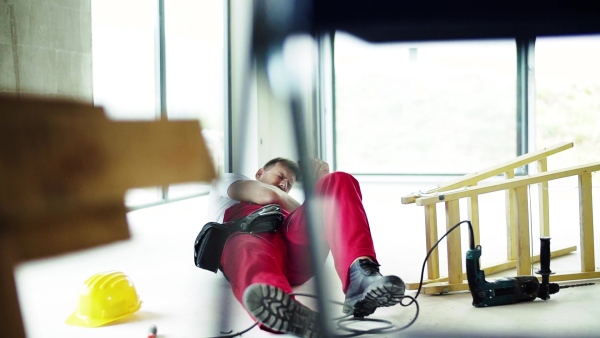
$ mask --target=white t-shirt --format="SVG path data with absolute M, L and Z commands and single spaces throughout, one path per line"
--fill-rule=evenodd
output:
M 243 175 L 231 173 L 226 173 L 219 176 L 219 178 L 212 184 L 208 199 L 208 211 L 209 221 L 214 221 L 220 223 L 224 222 L 223 221 L 225 210 L 239 202 L 229 197 L 227 192 L 230 185 L 239 180 L 250 180 L 249 178 Z

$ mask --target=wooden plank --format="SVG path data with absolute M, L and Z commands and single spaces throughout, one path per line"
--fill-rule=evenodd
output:
M 579 194 L 580 233 L 581 257 L 581 272 L 588 272 L 595 271 L 595 259 L 594 240 L 593 217 L 592 181 L 591 174 L 588 173 L 578 176 Z
M 478 196 L 473 196 L 468 198 L 467 199 L 467 208 L 468 216 L 472 226 L 473 230 L 474 245 L 480 245 L 480 235 L 479 212 L 479 201 Z
M 117 241 L 129 239 L 130 235 L 126 217 L 127 210 L 121 198 L 110 204 L 100 205 L 76 206 L 72 208 L 61 208 L 60 212 L 40 213 L 30 214 L 14 219 L 8 219 L 10 226 L 4 227 L 11 229 L 12 237 L 18 249 L 17 253 L 19 261 L 27 260 L 50 256 L 111 243 Z
M 516 261 L 507 261 L 505 262 L 488 267 L 482 269 L 486 275 L 489 275 L 509 270 L 516 268 Z M 422 285 L 428 285 L 438 283 L 448 283 L 448 277 L 439 277 L 441 278 L 425 280 Z M 418 289 L 419 283 L 408 283 L 406 287 L 410 290 L 414 290 Z M 467 280 L 467 276 L 465 271 L 462 276 L 463 281 Z
M 0 115 L 5 118 L 17 111 L 19 118 L 30 120 L 33 119 L 38 119 L 39 114 L 50 115 L 60 118 L 76 119 L 90 121 L 90 119 L 107 121 L 108 120 L 102 107 L 76 101 L 56 99 L 51 100 L 34 96 L 22 95 L 18 97 L 0 94 L 0 100 L 2 103 L 0 106 Z
M 515 196 L 514 189 L 507 189 L 505 192 L 506 225 L 507 233 L 507 260 L 512 261 L 516 260 L 517 255 L 516 250 L 517 249 L 516 242 L 516 215 L 514 207 Z M 504 175 L 507 180 L 514 178 L 514 171 L 507 171 Z
M 473 188 L 468 187 L 462 190 L 432 197 L 421 197 L 416 200 L 416 204 L 420 206 L 437 203 L 455 200 L 472 196 L 479 195 L 502 190 L 515 188 L 547 181 L 594 172 L 600 170 L 600 161 L 595 163 L 583 165 L 541 173 L 525 177 L 519 177 L 510 179 L 497 183 L 481 184 Z
M 4 233 L 0 233 L 0 305 L 0 315 L 2 319 L 2 337 L 19 338 L 25 338 L 25 333 L 20 308 L 15 280 L 13 275 L 14 267 L 18 260 L 16 256 L 15 244 L 11 237 Z M 3 225 L 0 222 L 0 227 Z
M 438 240 L 437 223 L 437 216 L 436 205 L 424 206 L 425 216 L 426 244 L 426 255 L 433 246 Z M 427 271 L 429 279 L 435 279 L 440 277 L 439 269 L 439 252 L 437 246 L 431 253 L 427 261 Z
M 460 291 L 465 291 L 469 290 L 468 283 L 462 282 L 464 283 L 442 283 L 430 284 L 422 287 L 421 293 L 426 294 L 443 294 Z
M 512 269 L 516 268 L 516 259 L 511 261 L 506 261 L 506 262 L 482 268 L 486 275 L 491 275 L 495 274 Z M 555 258 L 567 255 L 577 250 L 577 246 L 570 246 L 557 250 L 551 251 L 551 257 Z M 539 254 L 531 256 L 531 263 L 540 263 L 540 255 Z M 467 280 L 466 274 L 463 275 L 464 279 Z
M 465 282 L 460 283 L 434 283 L 422 286 L 421 293 L 426 294 L 442 294 L 461 291 L 465 291 L 469 290 L 468 284 L 469 283 Z M 600 278 L 600 271 L 595 272 L 579 273 L 570 273 L 550 275 L 549 281 L 553 282 L 558 282 L 573 281 L 591 279 L 595 279 Z M 541 277 L 537 278 L 541 281 Z M 490 281 L 494 281 L 491 278 Z
M 486 276 L 491 275 L 510 270 L 516 268 L 516 260 L 512 260 L 488 266 L 482 268 Z M 571 253 L 577 251 L 577 246 L 571 246 L 563 248 L 557 250 L 551 251 L 551 257 L 555 258 L 563 256 Z M 448 277 L 442 277 L 435 279 L 428 279 L 423 281 L 423 285 L 434 283 L 440 283 L 448 281 Z M 418 289 L 419 283 L 415 282 L 406 283 L 409 290 L 414 290 Z M 531 257 L 532 263 L 536 263 L 540 262 L 540 254 Z M 467 280 L 466 273 L 463 273 L 463 280 Z
M 81 119 L 70 119 L 65 116 L 54 117 L 50 115 L 31 120 L 8 119 L 6 113 L 0 113 L 0 143 L 14 146 L 0 148 L 0 176 L 11 178 L 0 186 L 0 209 L 4 213 L 20 213 L 38 210 L 50 211 L 75 201 L 79 203 L 103 203 L 122 197 L 126 189 L 197 181 L 209 182 L 216 176 L 201 135 L 200 126 L 197 121 L 115 122 L 94 119 L 83 124 Z
M 596 279 L 600 278 L 600 271 L 592 271 L 590 272 L 580 272 L 562 273 L 558 273 L 550 276 L 550 281 L 554 282 L 567 281 L 572 281 L 592 279 Z
M 527 186 L 515 188 L 515 202 L 516 220 L 517 254 L 517 263 L 516 268 L 518 276 L 531 274 L 530 240 L 529 223 L 529 207 L 527 191 Z
M 20 244 L 22 259 L 41 257 L 125 239 L 129 236 L 125 215 L 123 196 L 127 189 L 136 187 L 155 186 L 194 181 L 210 182 L 216 175 L 202 137 L 199 121 L 109 121 L 101 108 L 78 102 L 35 99 L 19 99 L 0 96 L 0 216 L 3 232 L 10 233 Z M 42 239 L 43 243 L 32 242 Z
M 538 190 L 539 200 L 538 211 L 539 215 L 540 237 L 550 237 L 549 216 L 549 205 L 548 186 L 548 182 L 542 182 L 538 184 Z M 538 173 L 543 172 L 547 172 L 547 159 L 544 158 L 537 161 L 537 169 Z
M 401 197 L 401 203 L 404 204 L 410 204 L 415 203 L 416 199 L 422 195 L 409 195 Z
M 551 257 L 555 257 L 554 258 L 558 257 L 563 256 L 576 251 L 577 250 L 577 246 L 570 246 L 564 248 L 552 251 L 551 252 Z M 531 259 L 532 263 L 536 263 L 540 262 L 540 256 L 539 254 L 531 257 Z
M 449 283 L 457 283 L 462 281 L 462 255 L 460 231 L 458 229 L 447 236 L 448 277 Z M 459 201 L 450 201 L 445 204 L 446 216 L 446 229 L 449 230 L 460 221 Z
M 491 166 L 470 174 L 465 175 L 455 180 L 446 183 L 436 188 L 427 191 L 426 193 L 431 193 L 448 191 L 476 184 L 483 180 L 506 172 L 546 157 L 573 147 L 573 142 L 564 142 L 542 149 L 542 150 L 526 154 L 520 156 L 515 159 L 507 161 L 498 165 Z M 409 195 L 402 197 L 401 202 L 405 204 L 415 203 L 420 196 L 416 195 Z
M 444 184 L 434 191 L 441 192 L 464 187 L 476 184 L 483 180 L 503 173 L 525 165 L 538 160 L 573 147 L 573 142 L 564 142 L 542 149 L 542 150 L 526 154 L 520 156 L 515 159 L 507 161 L 501 164 L 488 167 L 471 174 L 463 176 L 460 178 Z

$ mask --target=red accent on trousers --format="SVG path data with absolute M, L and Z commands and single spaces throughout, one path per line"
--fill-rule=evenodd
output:
M 276 233 L 244 234 L 234 234 L 225 245 L 221 261 L 222 268 L 230 283 L 235 297 L 243 304 L 242 298 L 246 287 L 256 283 L 270 284 L 288 293 L 292 293 L 292 286 L 303 284 L 314 275 L 310 259 L 310 240 L 307 228 L 305 206 L 303 205 L 290 213 L 284 210 L 285 220 Z M 324 176 L 316 183 L 315 195 L 319 197 L 314 209 L 322 209 L 322 224 L 317 224 L 318 236 L 324 246 L 331 251 L 335 267 L 342 283 L 344 293 L 348 287 L 348 270 L 351 263 L 358 257 L 367 256 L 377 260 L 367 218 L 362 202 L 362 195 L 357 180 L 348 173 L 336 172 Z M 242 201 L 226 210 L 224 222 L 246 216 L 262 206 Z M 324 262 L 328 254 L 324 249 L 317 258 Z

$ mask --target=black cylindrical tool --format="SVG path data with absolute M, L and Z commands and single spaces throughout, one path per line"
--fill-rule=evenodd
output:
M 538 297 L 544 300 L 550 299 L 550 294 L 558 292 L 559 288 L 557 284 L 553 283 L 549 283 L 549 275 L 555 273 L 550 270 L 550 258 L 551 254 L 550 247 L 550 237 L 540 237 L 540 269 L 536 272 L 542 275 L 542 283 L 540 284 L 540 288 L 538 292 Z

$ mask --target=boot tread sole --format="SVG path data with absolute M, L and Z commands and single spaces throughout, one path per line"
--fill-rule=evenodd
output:
M 253 284 L 246 289 L 243 299 L 246 308 L 259 322 L 273 330 L 293 334 L 300 337 L 311 338 L 320 338 L 320 333 L 318 321 L 318 313 L 297 302 L 279 288 L 270 285 L 262 284 Z
M 344 305 L 343 310 L 344 314 L 351 314 L 355 317 L 364 317 L 373 314 L 378 307 L 389 307 L 398 304 L 404 296 L 405 288 L 401 286 L 391 283 L 384 283 L 386 284 L 376 285 L 367 289 L 362 298 L 354 303 L 352 300 L 347 300 Z

